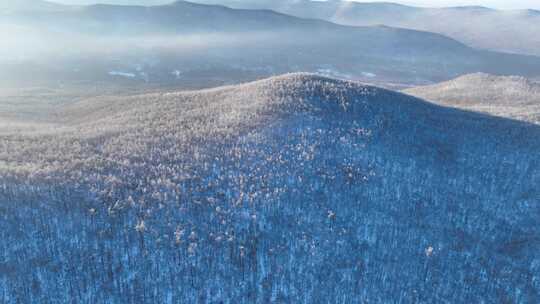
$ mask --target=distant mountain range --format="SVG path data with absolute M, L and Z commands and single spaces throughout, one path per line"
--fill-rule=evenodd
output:
M 540 83 L 522 77 L 512 76 L 497 76 L 480 73 L 467 75 L 445 82 L 433 85 L 414 88 L 406 90 L 403 92 L 440 104 L 489 113 L 495 115 L 528 121 L 531 122 L 540 123 Z
M 56 29 L 57 31 L 104 35 L 147 35 L 213 32 L 241 32 L 278 30 L 286 28 L 294 29 L 315 26 L 320 29 L 336 26 L 328 22 L 303 19 L 266 10 L 252 10 L 232 9 L 217 5 L 204 5 L 183 1 L 177 1 L 167 5 L 152 6 L 116 5 L 100 4 L 85 6 L 59 6 L 53 11 L 30 10 L 20 13 L 6 16 L 16 23 L 20 23 Z
M 8 131 L 0 126 L 0 184 L 2 271 L 10 279 L 1 281 L 3 300 L 17 298 L 20 303 L 71 302 L 125 303 L 193 303 L 305 303 L 364 302 L 385 303 L 399 298 L 404 303 L 424 302 L 475 303 L 486 302 L 537 303 L 540 298 L 534 285 L 540 244 L 538 222 L 540 126 L 434 105 L 410 96 L 378 88 L 306 74 L 292 74 L 240 85 L 200 91 L 97 97 L 57 109 L 58 116 L 32 130 Z
M 25 28 L 38 33 L 33 35 L 47 48 L 53 46 L 48 58 L 45 51 L 36 51 L 36 58 L 12 61 L 2 65 L 0 76 L 4 83 L 23 81 L 101 81 L 150 82 L 163 84 L 196 83 L 201 86 L 237 82 L 286 72 L 305 71 L 336 77 L 364 80 L 375 83 L 391 82 L 413 84 L 422 84 L 450 79 L 459 75 L 478 71 L 496 74 L 513 74 L 531 77 L 540 76 L 540 57 L 513 55 L 477 50 L 439 34 L 380 26 L 362 27 L 338 25 L 327 21 L 299 18 L 267 10 L 233 9 L 216 5 L 204 5 L 181 1 L 172 4 L 152 7 L 103 5 L 58 8 L 52 11 L 28 11 L 4 14 L 0 23 L 17 26 L 19 41 L 27 45 L 33 36 L 25 34 Z M 7 42 L 3 52 L 18 49 L 17 41 L 11 45 Z M 14 51 L 17 56 L 39 48 L 32 45 L 19 52 Z M 2 60 L 10 57 L 5 55 Z
M 345 25 L 367 26 L 383 24 L 388 26 L 422 30 L 442 34 L 458 40 L 472 47 L 506 52 L 536 55 L 540 55 L 540 36 L 537 31 L 540 20 L 540 11 L 534 10 L 497 10 L 479 6 L 471 6 L 440 8 L 424 8 L 407 6 L 393 3 L 362 3 L 351 1 L 332 0 L 328 1 L 294 0 L 271 0 L 253 1 L 231 0 L 194 0 L 201 3 L 220 3 L 231 7 L 256 9 L 265 8 L 272 9 L 280 12 L 301 17 L 322 19 Z

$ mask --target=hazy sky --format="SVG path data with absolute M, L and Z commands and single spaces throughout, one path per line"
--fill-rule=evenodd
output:
M 479 5 L 496 8 L 507 9 L 523 9 L 527 8 L 536 9 L 540 9 L 540 0 L 394 0 L 385 0 L 381 1 L 373 0 L 354 0 L 361 2 L 392 2 L 422 6 L 451 6 L 474 5 Z M 127 4 L 160 4 L 174 2 L 171 0 L 51 0 L 53 1 L 71 4 L 80 4 L 97 3 L 95 2 L 104 3 Z
M 507 9 L 540 9 L 540 0 L 398 0 L 396 1 L 387 1 L 390 2 L 395 2 L 412 5 L 425 6 L 451 6 L 478 5 L 490 7 L 494 8 Z M 356 0 L 362 2 L 375 2 L 368 0 Z M 376 2 L 388 2 L 386 1 L 375 1 Z

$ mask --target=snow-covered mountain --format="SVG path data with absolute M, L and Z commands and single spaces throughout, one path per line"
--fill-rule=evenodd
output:
M 405 91 L 406 93 L 444 105 L 485 112 L 494 115 L 524 120 L 537 123 L 540 123 L 540 83 L 522 77 L 514 76 L 498 76 L 481 73 L 474 73 L 476 74 L 465 75 L 455 79 L 437 84 L 409 89 Z
M 0 21 L 17 27 L 7 32 L 6 47 L 0 50 L 0 78 L 3 83 L 20 81 L 97 82 L 125 81 L 139 83 L 215 83 L 215 78 L 233 84 L 246 79 L 251 80 L 287 72 L 321 72 L 328 75 L 344 75 L 352 79 L 363 79 L 379 83 L 385 82 L 419 84 L 450 79 L 462 74 L 480 71 L 497 74 L 513 74 L 531 77 L 540 77 L 540 58 L 476 50 L 447 37 L 432 33 L 381 26 L 363 27 L 343 26 L 320 20 L 304 19 L 266 10 L 244 10 L 215 5 L 204 5 L 180 1 L 167 5 L 148 7 L 136 6 L 94 5 L 49 12 L 28 12 L 8 15 Z M 11 57 L 15 58 L 6 64 L 1 64 Z
M 410 302 L 492 303 L 501 301 L 532 303 L 539 301 L 539 236 L 540 128 L 529 124 L 438 106 L 398 92 L 306 74 L 291 74 L 246 84 L 199 91 L 88 98 L 67 107 L 52 109 L 37 128 L 0 131 L 0 270 L 0 302 L 187 303 L 296 303 L 369 302 L 373 303 Z
M 337 0 L 325 1 L 297 0 L 248 1 L 236 0 L 194 0 L 201 3 L 218 3 L 233 7 L 257 9 L 266 8 L 297 16 L 327 20 L 341 24 L 362 26 L 384 24 L 390 26 L 421 30 L 443 34 L 458 40 L 476 48 L 535 55 L 540 55 L 540 37 L 537 33 L 538 24 L 540 24 L 540 13 L 535 10 L 497 10 L 479 6 L 468 6 L 441 8 L 425 8 L 408 6 L 392 3 L 363 3 L 351 1 L 341 1 Z

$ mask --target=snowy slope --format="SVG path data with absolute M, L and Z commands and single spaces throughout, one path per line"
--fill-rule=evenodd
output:
M 538 224 L 540 168 L 540 127 L 439 106 L 397 92 L 306 74 L 290 74 L 246 84 L 201 91 L 100 98 L 78 102 L 67 109 L 60 107 L 50 121 L 62 126 L 0 134 L 0 234 L 0 270 L 0 301 L 7 303 L 30 302 L 155 303 L 307 303 L 360 302 L 383 303 L 439 302 L 468 303 L 504 301 L 530 303 L 540 300 L 538 249 L 540 245 Z
M 462 76 L 452 80 L 433 85 L 409 89 L 404 91 L 409 94 L 445 105 L 489 113 L 493 115 L 519 119 L 532 122 L 540 122 L 540 83 L 522 77 L 514 76 L 498 76 L 481 73 L 476 73 Z

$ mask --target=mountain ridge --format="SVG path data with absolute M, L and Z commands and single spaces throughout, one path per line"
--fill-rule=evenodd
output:
M 172 5 L 146 7 L 142 6 L 101 5 L 78 7 L 74 9 L 45 12 L 13 14 L 1 21 L 17 25 L 18 36 L 36 37 L 40 46 L 56 39 L 78 41 L 81 47 L 75 44 L 68 50 L 56 48 L 56 44 L 42 46 L 44 51 L 36 46 L 36 57 L 47 53 L 51 58 L 45 62 L 32 59 L 10 62 L 2 66 L 0 78 L 7 82 L 16 82 L 20 79 L 70 81 L 86 81 L 174 84 L 195 82 L 204 86 L 218 85 L 228 78 L 232 84 L 245 79 L 252 79 L 290 72 L 306 71 L 384 83 L 402 83 L 405 79 L 416 84 L 447 80 L 462 74 L 480 71 L 496 74 L 518 74 L 529 77 L 540 77 L 540 57 L 507 54 L 474 49 L 456 40 L 436 33 L 384 26 L 345 26 L 326 21 L 296 17 L 268 10 L 249 10 L 199 4 L 182 1 Z M 8 45 L 7 52 L 20 46 L 15 39 L 14 45 Z M 92 49 L 91 45 L 102 45 L 107 47 Z M 16 52 L 13 56 L 18 59 L 20 52 Z M 25 36 L 25 30 L 33 34 Z
M 531 20 L 520 17 L 519 13 L 527 10 L 503 10 L 474 6 L 448 7 L 438 8 L 407 6 L 391 3 L 370 3 L 339 1 L 286 1 L 274 2 L 270 1 L 253 3 L 244 1 L 204 0 L 199 0 L 200 3 L 221 3 L 229 6 L 249 8 L 266 7 L 295 16 L 316 18 L 331 21 L 339 24 L 356 25 L 364 25 L 385 24 L 395 27 L 400 27 L 439 33 L 451 37 L 475 48 L 486 49 L 504 52 L 534 55 L 540 55 L 540 40 L 535 38 L 534 26 L 539 23 L 540 15 L 534 14 L 535 10 L 528 10 L 528 16 L 535 19 Z M 492 28 L 499 28 L 497 34 L 491 32 Z M 442 19 L 447 20 L 443 25 L 438 21 Z M 500 34 L 504 35 L 505 39 L 500 39 Z

